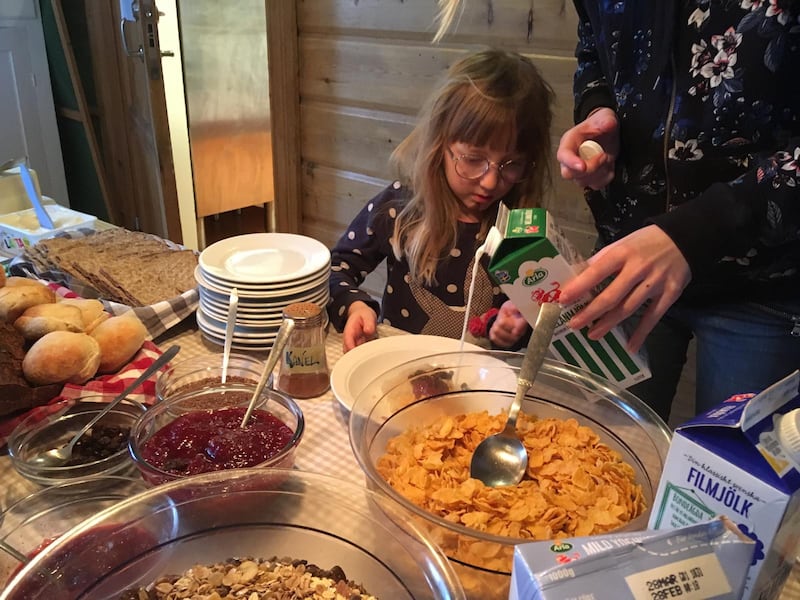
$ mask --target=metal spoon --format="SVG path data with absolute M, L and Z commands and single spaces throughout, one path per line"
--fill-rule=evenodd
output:
M 285 317 L 277 333 L 264 367 L 261 377 L 257 385 L 241 423 L 240 428 L 245 428 L 251 416 L 257 402 L 283 350 L 286 345 L 295 326 L 295 320 Z
M 24 564 L 26 564 L 30 561 L 29 557 L 24 554 L 15 548 L 4 541 L 0 541 L 0 550 L 4 551 L 15 559 Z
M 61 466 L 71 458 L 74 446 L 81 437 L 140 385 L 159 369 L 173 358 L 180 351 L 180 346 L 173 345 L 159 357 L 132 383 L 121 393 L 108 403 L 105 408 L 86 424 L 65 446 L 49 450 L 31 459 L 31 463 L 41 467 L 56 467 Z
M 549 347 L 554 330 L 561 314 L 561 307 L 556 303 L 545 303 L 541 306 L 519 373 L 515 397 L 509 409 L 507 421 L 504 430 L 486 438 L 476 447 L 471 460 L 470 471 L 471 477 L 480 480 L 488 486 L 494 487 L 515 485 L 521 481 L 527 469 L 528 458 L 526 449 L 516 433 L 516 423 L 522 400 L 528 390 L 533 384 Z
M 222 362 L 221 383 L 225 385 L 227 378 L 227 374 L 230 355 L 238 308 L 238 292 L 236 288 L 232 288 L 229 298 L 228 312 L 223 350 Z

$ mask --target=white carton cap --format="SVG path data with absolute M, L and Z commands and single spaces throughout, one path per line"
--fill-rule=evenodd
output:
M 778 425 L 778 439 L 782 448 L 795 465 L 800 465 L 800 409 L 795 409 L 781 416 Z
M 503 240 L 503 234 L 494 226 L 489 229 L 485 242 L 482 244 L 481 248 L 483 252 L 490 256 L 494 255 Z

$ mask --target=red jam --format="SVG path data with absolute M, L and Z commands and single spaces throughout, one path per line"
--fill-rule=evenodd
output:
M 150 464 L 163 471 L 178 475 L 185 476 L 226 469 L 256 466 L 276 456 L 291 439 L 294 433 L 285 423 L 267 411 L 255 409 L 246 427 L 239 427 L 247 407 L 234 407 L 205 411 L 194 411 L 182 415 L 155 433 L 142 447 L 142 456 Z
M 35 598 L 58 598 L 62 600 L 68 600 L 76 597 L 104 576 L 118 568 L 130 560 L 146 552 L 157 543 L 153 535 L 142 528 L 113 524 L 95 527 L 69 541 L 55 554 L 47 559 L 41 571 L 32 572 L 8 597 L 14 600 L 31 600 Z M 34 557 L 58 538 L 48 538 L 28 554 L 29 558 Z M 21 564 L 11 575 L 10 580 L 25 566 Z

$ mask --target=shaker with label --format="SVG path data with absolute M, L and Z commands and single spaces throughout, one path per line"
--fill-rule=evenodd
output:
M 295 398 L 311 398 L 324 393 L 329 387 L 330 383 L 325 348 L 324 315 L 320 306 L 311 302 L 292 303 L 284 308 L 283 317 L 294 319 L 295 327 L 283 353 L 280 363 L 277 388 Z

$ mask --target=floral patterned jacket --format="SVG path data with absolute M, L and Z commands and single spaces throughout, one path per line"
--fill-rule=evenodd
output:
M 595 107 L 613 107 L 620 120 L 621 149 L 613 182 L 602 192 L 587 191 L 587 201 L 593 213 L 602 244 L 607 244 L 648 223 L 656 223 L 675 241 L 689 263 L 694 277 L 683 298 L 694 302 L 800 300 L 800 19 L 800 3 L 789 0 L 575 0 L 579 18 L 576 72 L 574 82 L 576 123 L 582 121 Z

